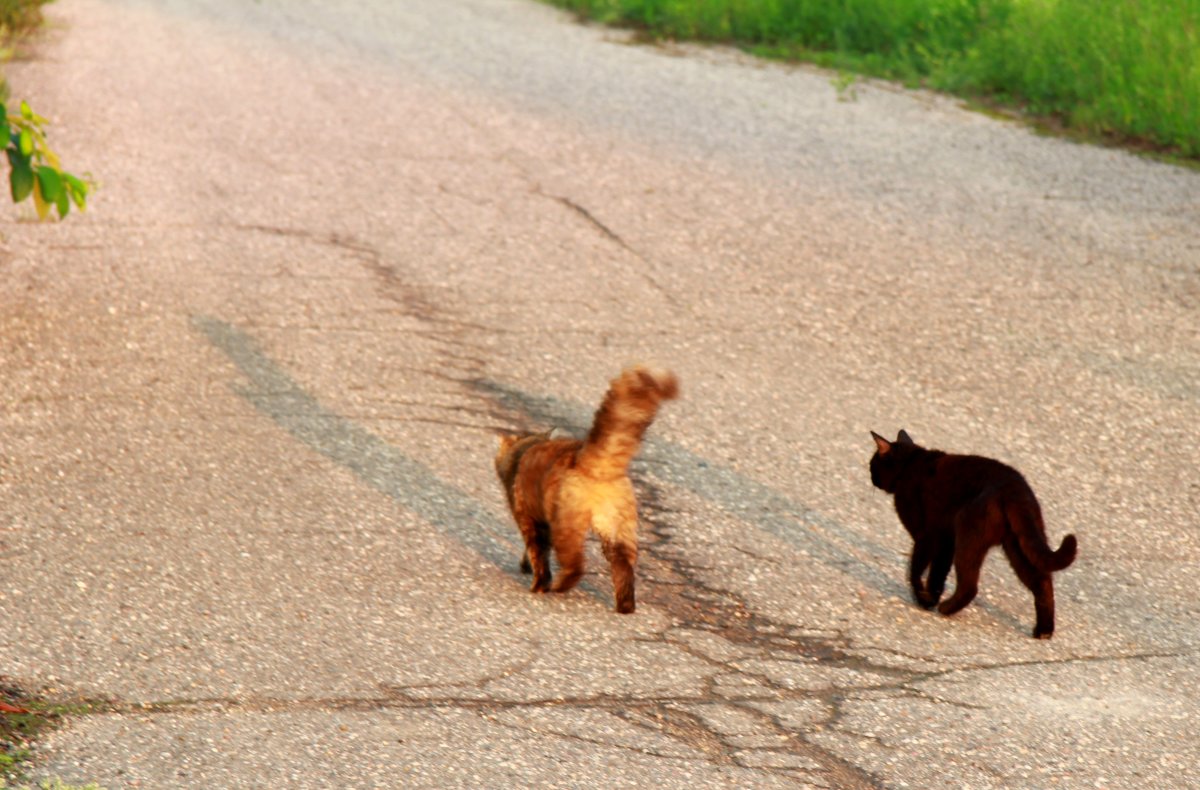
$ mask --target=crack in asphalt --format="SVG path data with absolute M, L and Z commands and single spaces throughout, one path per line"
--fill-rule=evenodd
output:
M 651 262 L 643 254 L 632 246 L 621 236 L 601 221 L 588 209 L 573 199 L 563 196 L 546 194 L 537 184 L 532 189 L 533 194 L 555 201 L 576 213 L 603 236 L 648 266 Z M 682 307 L 673 293 L 662 285 L 646 269 L 638 270 L 638 275 L 650 285 L 668 304 L 677 309 Z
M 1067 657 L 1059 660 L 1003 662 L 961 666 L 928 671 L 912 671 L 904 683 L 857 686 L 827 690 L 784 687 L 730 697 L 720 693 L 623 695 L 603 692 L 589 695 L 512 699 L 455 694 L 431 695 L 424 693 L 434 689 L 477 687 L 481 693 L 491 693 L 485 688 L 491 681 L 532 669 L 532 662 L 520 669 L 467 681 L 442 684 L 382 685 L 378 696 L 341 696 L 294 698 L 246 695 L 234 697 L 217 696 L 141 701 L 122 700 L 114 697 L 81 699 L 80 704 L 88 708 L 79 715 L 130 714 L 198 714 L 218 709 L 276 712 L 311 710 L 339 710 L 371 711 L 393 709 L 431 709 L 450 708 L 512 710 L 561 708 L 614 710 L 635 709 L 643 710 L 666 706 L 725 706 L 732 702 L 761 704 L 800 699 L 820 701 L 824 697 L 852 699 L 861 692 L 895 691 L 897 698 L 913 698 L 973 710 L 988 710 L 983 706 L 946 699 L 908 686 L 908 682 L 922 682 L 967 672 L 986 672 L 1037 665 L 1067 665 L 1079 663 L 1114 662 L 1195 657 L 1198 651 L 1165 651 L 1102 656 Z M 745 712 L 763 713 L 752 707 L 746 707 Z M 851 730 L 842 730 L 847 734 L 859 735 Z

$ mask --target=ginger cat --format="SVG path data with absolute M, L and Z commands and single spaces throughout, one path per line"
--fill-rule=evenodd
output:
M 633 487 L 627 469 L 662 401 L 678 397 L 678 381 L 674 374 L 633 366 L 615 378 L 594 417 L 592 428 L 585 440 L 551 438 L 549 433 L 502 436 L 495 460 L 495 469 L 506 492 L 510 509 L 527 547 L 520 569 L 533 573 L 531 592 L 566 592 L 576 585 L 584 571 L 584 541 L 589 528 L 598 535 L 611 568 L 616 612 L 629 614 L 635 610 L 634 568 L 637 556 L 637 511 Z M 551 583 L 549 550 L 552 545 L 560 568 L 558 574 Z
M 1075 535 L 1066 536 L 1057 550 L 1049 548 L 1039 505 L 1030 486 L 1016 470 L 1000 462 L 978 456 L 954 455 L 917 446 L 903 429 L 893 443 L 871 431 L 878 449 L 870 461 L 872 483 L 894 497 L 895 508 L 903 525 L 915 541 L 909 569 L 910 584 L 918 604 L 950 616 L 968 605 L 976 595 L 981 567 L 988 549 L 999 543 L 1019 579 L 1034 594 L 1036 618 L 1033 637 L 1050 639 L 1055 629 L 1055 604 L 1051 572 L 1065 569 L 1075 560 L 1077 545 Z M 956 587 L 952 596 L 938 605 L 952 561 L 956 572 Z M 927 583 L 921 578 L 929 568 Z

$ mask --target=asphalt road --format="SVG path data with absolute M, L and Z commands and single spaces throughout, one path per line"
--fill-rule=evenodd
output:
M 645 46 L 526 0 L 261 0 L 61 0 L 33 56 L 7 68 L 13 92 L 53 119 L 51 140 L 68 165 L 102 182 L 88 213 L 51 226 L 28 222 L 28 206 L 3 211 L 0 300 L 0 674 L 46 696 L 97 701 L 40 744 L 32 775 L 121 787 L 477 787 L 1182 788 L 1200 785 L 1200 477 L 1200 173 L 1038 135 L 932 95 L 863 82 L 840 94 L 828 72 L 755 62 L 729 51 Z M 585 585 L 567 596 L 531 596 L 491 460 L 497 430 L 551 425 L 582 432 L 612 375 L 639 359 L 675 369 L 684 395 L 663 409 L 635 468 L 644 516 L 637 614 L 614 615 L 605 565 L 594 545 Z M 1056 577 L 1059 628 L 1052 641 L 1031 640 L 1033 601 L 996 552 L 985 566 L 979 600 L 952 620 L 917 609 L 904 588 L 908 538 L 867 472 L 872 431 L 903 429 L 928 446 L 993 456 L 1022 469 L 1041 499 L 1052 541 L 1076 533 L 1080 559 Z

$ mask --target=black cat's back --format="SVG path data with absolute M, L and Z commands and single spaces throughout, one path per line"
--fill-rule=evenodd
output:
M 979 501 L 993 502 L 1003 518 L 1002 528 L 1006 528 L 1014 533 L 1026 558 L 1042 570 L 1051 571 L 1064 569 L 1074 561 L 1077 543 L 1074 535 L 1067 535 L 1057 551 L 1052 551 L 1048 545 L 1041 508 L 1032 488 L 1019 471 L 997 460 L 973 455 L 959 456 L 945 454 L 940 458 L 937 479 L 947 479 L 947 491 L 942 495 L 956 518 L 961 518 L 959 513 Z
M 997 460 L 975 455 L 954 455 L 939 452 L 928 484 L 924 490 L 924 498 L 930 507 L 943 508 L 949 516 L 979 498 L 1016 497 L 1026 499 L 1040 511 L 1035 495 L 1024 477 L 1015 469 Z

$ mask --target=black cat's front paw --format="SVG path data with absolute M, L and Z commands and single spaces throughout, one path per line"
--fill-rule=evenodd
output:
M 924 609 L 929 610 L 934 608 L 938 603 L 940 595 L 935 595 L 926 590 L 914 591 L 914 597 L 917 604 Z

